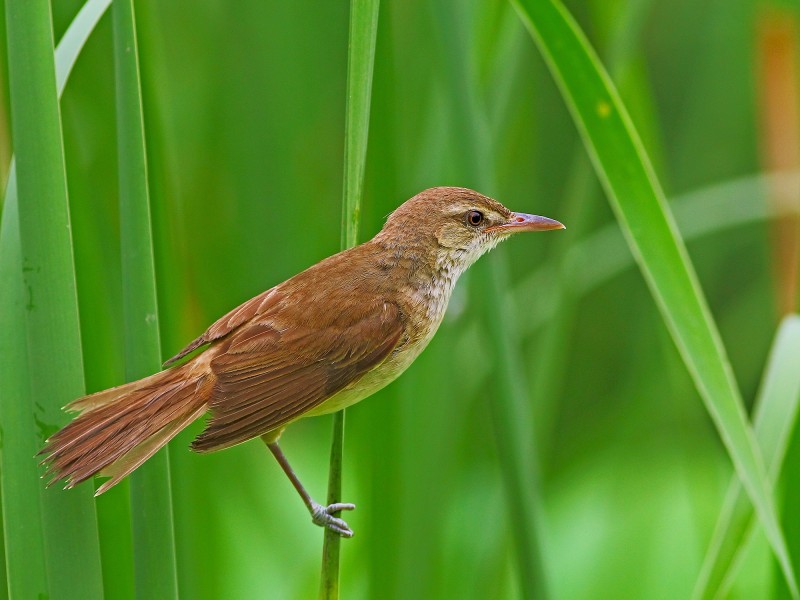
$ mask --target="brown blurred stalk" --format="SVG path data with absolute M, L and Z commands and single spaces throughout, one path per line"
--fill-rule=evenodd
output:
M 798 26 L 796 13 L 792 10 L 772 8 L 761 16 L 757 33 L 757 55 L 759 130 L 761 161 L 767 172 L 796 170 L 800 167 L 800 124 L 798 118 L 798 73 L 797 64 L 798 42 Z M 800 265 L 800 213 L 797 209 L 800 202 L 800 190 L 773 178 L 769 196 L 777 208 L 796 208 L 774 222 L 771 234 L 773 249 L 773 269 L 776 277 L 778 312 L 782 316 L 797 310 L 798 269 Z

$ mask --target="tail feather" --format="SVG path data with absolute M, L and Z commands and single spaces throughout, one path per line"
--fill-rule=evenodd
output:
M 99 487 L 95 494 L 96 497 L 108 490 L 137 468 L 164 446 L 182 430 L 206 412 L 206 406 L 202 406 L 196 411 L 187 415 L 182 419 L 174 421 L 166 426 L 162 430 L 131 450 L 113 463 L 102 469 L 98 475 L 111 478 Z
M 51 437 L 41 452 L 45 457 L 42 463 L 48 466 L 45 475 L 53 478 L 51 482 L 66 480 L 66 487 L 72 487 L 96 474 L 107 475 L 112 478 L 98 489 L 97 495 L 109 489 L 156 452 L 183 429 L 206 411 L 213 389 L 214 378 L 208 367 L 208 360 L 196 360 L 143 379 L 79 399 L 66 407 L 81 413 L 76 419 Z
M 127 394 L 137 389 L 142 389 L 153 384 L 157 385 L 163 378 L 165 372 L 163 371 L 142 379 L 104 390 L 76 399 L 64 407 L 65 411 L 82 413 L 91 411 L 110 403 Z

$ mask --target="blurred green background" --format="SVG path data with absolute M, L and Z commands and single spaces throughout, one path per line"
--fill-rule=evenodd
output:
M 692 590 L 732 471 L 729 460 L 609 210 L 559 92 L 511 5 L 497 0 L 383 0 L 380 11 L 361 240 L 374 236 L 388 213 L 410 196 L 433 185 L 479 186 L 483 177 L 467 166 L 463 148 L 477 139 L 490 145 L 497 198 L 513 210 L 543 214 L 565 222 L 567 232 L 516 238 L 504 246 L 529 398 L 530 438 L 539 472 L 530 476 L 543 502 L 542 556 L 553 598 L 687 598 Z M 339 249 L 348 19 L 348 2 L 136 0 L 164 357 L 171 356 L 227 310 Z M 763 173 L 800 167 L 770 132 L 774 96 L 769 69 L 786 67 L 792 85 L 797 47 L 797 4 L 748 0 L 573 0 L 566 3 L 615 79 L 670 199 L 693 193 L 694 209 L 680 229 L 703 232 L 686 240 L 748 406 L 755 396 L 772 338 L 786 303 L 786 240 L 769 213 L 776 209 Z M 347 413 L 343 499 L 359 506 L 347 519 L 357 536 L 343 542 L 342 591 L 344 598 L 513 598 L 521 595 L 490 408 L 498 374 L 487 353 L 486 331 L 511 318 L 498 309 L 492 322 L 474 306 L 484 292 L 473 274 L 460 284 L 438 336 L 402 378 Z M 258 441 L 202 457 L 186 450 L 200 422 L 170 444 L 179 580 L 182 598 L 309 598 L 317 594 L 321 537 L 282 472 Z M 63 96 L 62 109 L 87 385 L 92 392 L 124 381 L 111 20 L 106 14 L 86 45 Z M 98 499 L 107 598 L 133 598 L 127 482 Z M 313 496 L 324 497 L 331 420 L 319 417 L 298 423 L 283 436 L 283 448 Z M 766 543 L 759 536 L 730 595 L 734 598 L 770 598 L 776 574 Z M 0 181 L 5 185 L 11 148 L 4 59 L 4 94 L 0 96 Z M 52 0 L 56 41 L 80 8 L 79 0 Z M 777 102 L 778 117 L 797 145 L 796 107 Z M 725 221 L 744 202 L 760 207 L 761 215 L 733 225 Z M 482 122 L 462 117 L 465 89 L 475 92 Z M 609 237 L 602 253 L 581 252 L 583 240 L 600 233 Z M 797 480 L 799 451 L 793 447 L 786 471 Z M 603 278 L 609 263 L 624 267 Z

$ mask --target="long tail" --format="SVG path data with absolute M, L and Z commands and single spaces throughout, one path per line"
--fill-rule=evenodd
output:
M 66 406 L 67 410 L 81 412 L 76 419 L 48 439 L 40 454 L 46 456 L 42 462 L 48 466 L 45 476 L 52 476 L 51 483 L 64 479 L 68 489 L 97 474 L 110 477 L 97 491 L 96 496 L 108 490 L 155 453 L 189 424 L 204 414 L 208 406 L 214 386 L 214 377 L 210 370 L 207 357 L 201 355 L 186 364 L 163 371 L 146 378 L 81 398 Z

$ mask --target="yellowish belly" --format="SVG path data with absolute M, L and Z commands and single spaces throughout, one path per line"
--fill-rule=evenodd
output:
M 362 400 L 386 386 L 406 370 L 425 348 L 438 327 L 438 322 L 433 324 L 428 334 L 414 343 L 409 343 L 403 348 L 389 356 L 385 361 L 339 392 L 302 416 L 317 416 L 338 411 Z
M 331 413 L 347 407 L 373 394 L 390 383 L 406 370 L 425 348 L 437 330 L 445 314 L 451 293 L 458 274 L 445 269 L 438 285 L 434 285 L 424 289 L 406 289 L 406 299 L 409 305 L 418 307 L 422 306 L 426 307 L 424 315 L 420 315 L 415 323 L 408 325 L 406 331 L 414 331 L 414 338 L 406 342 L 389 356 L 385 361 L 339 392 L 302 416 L 316 416 Z M 408 311 L 412 316 L 415 311 Z

